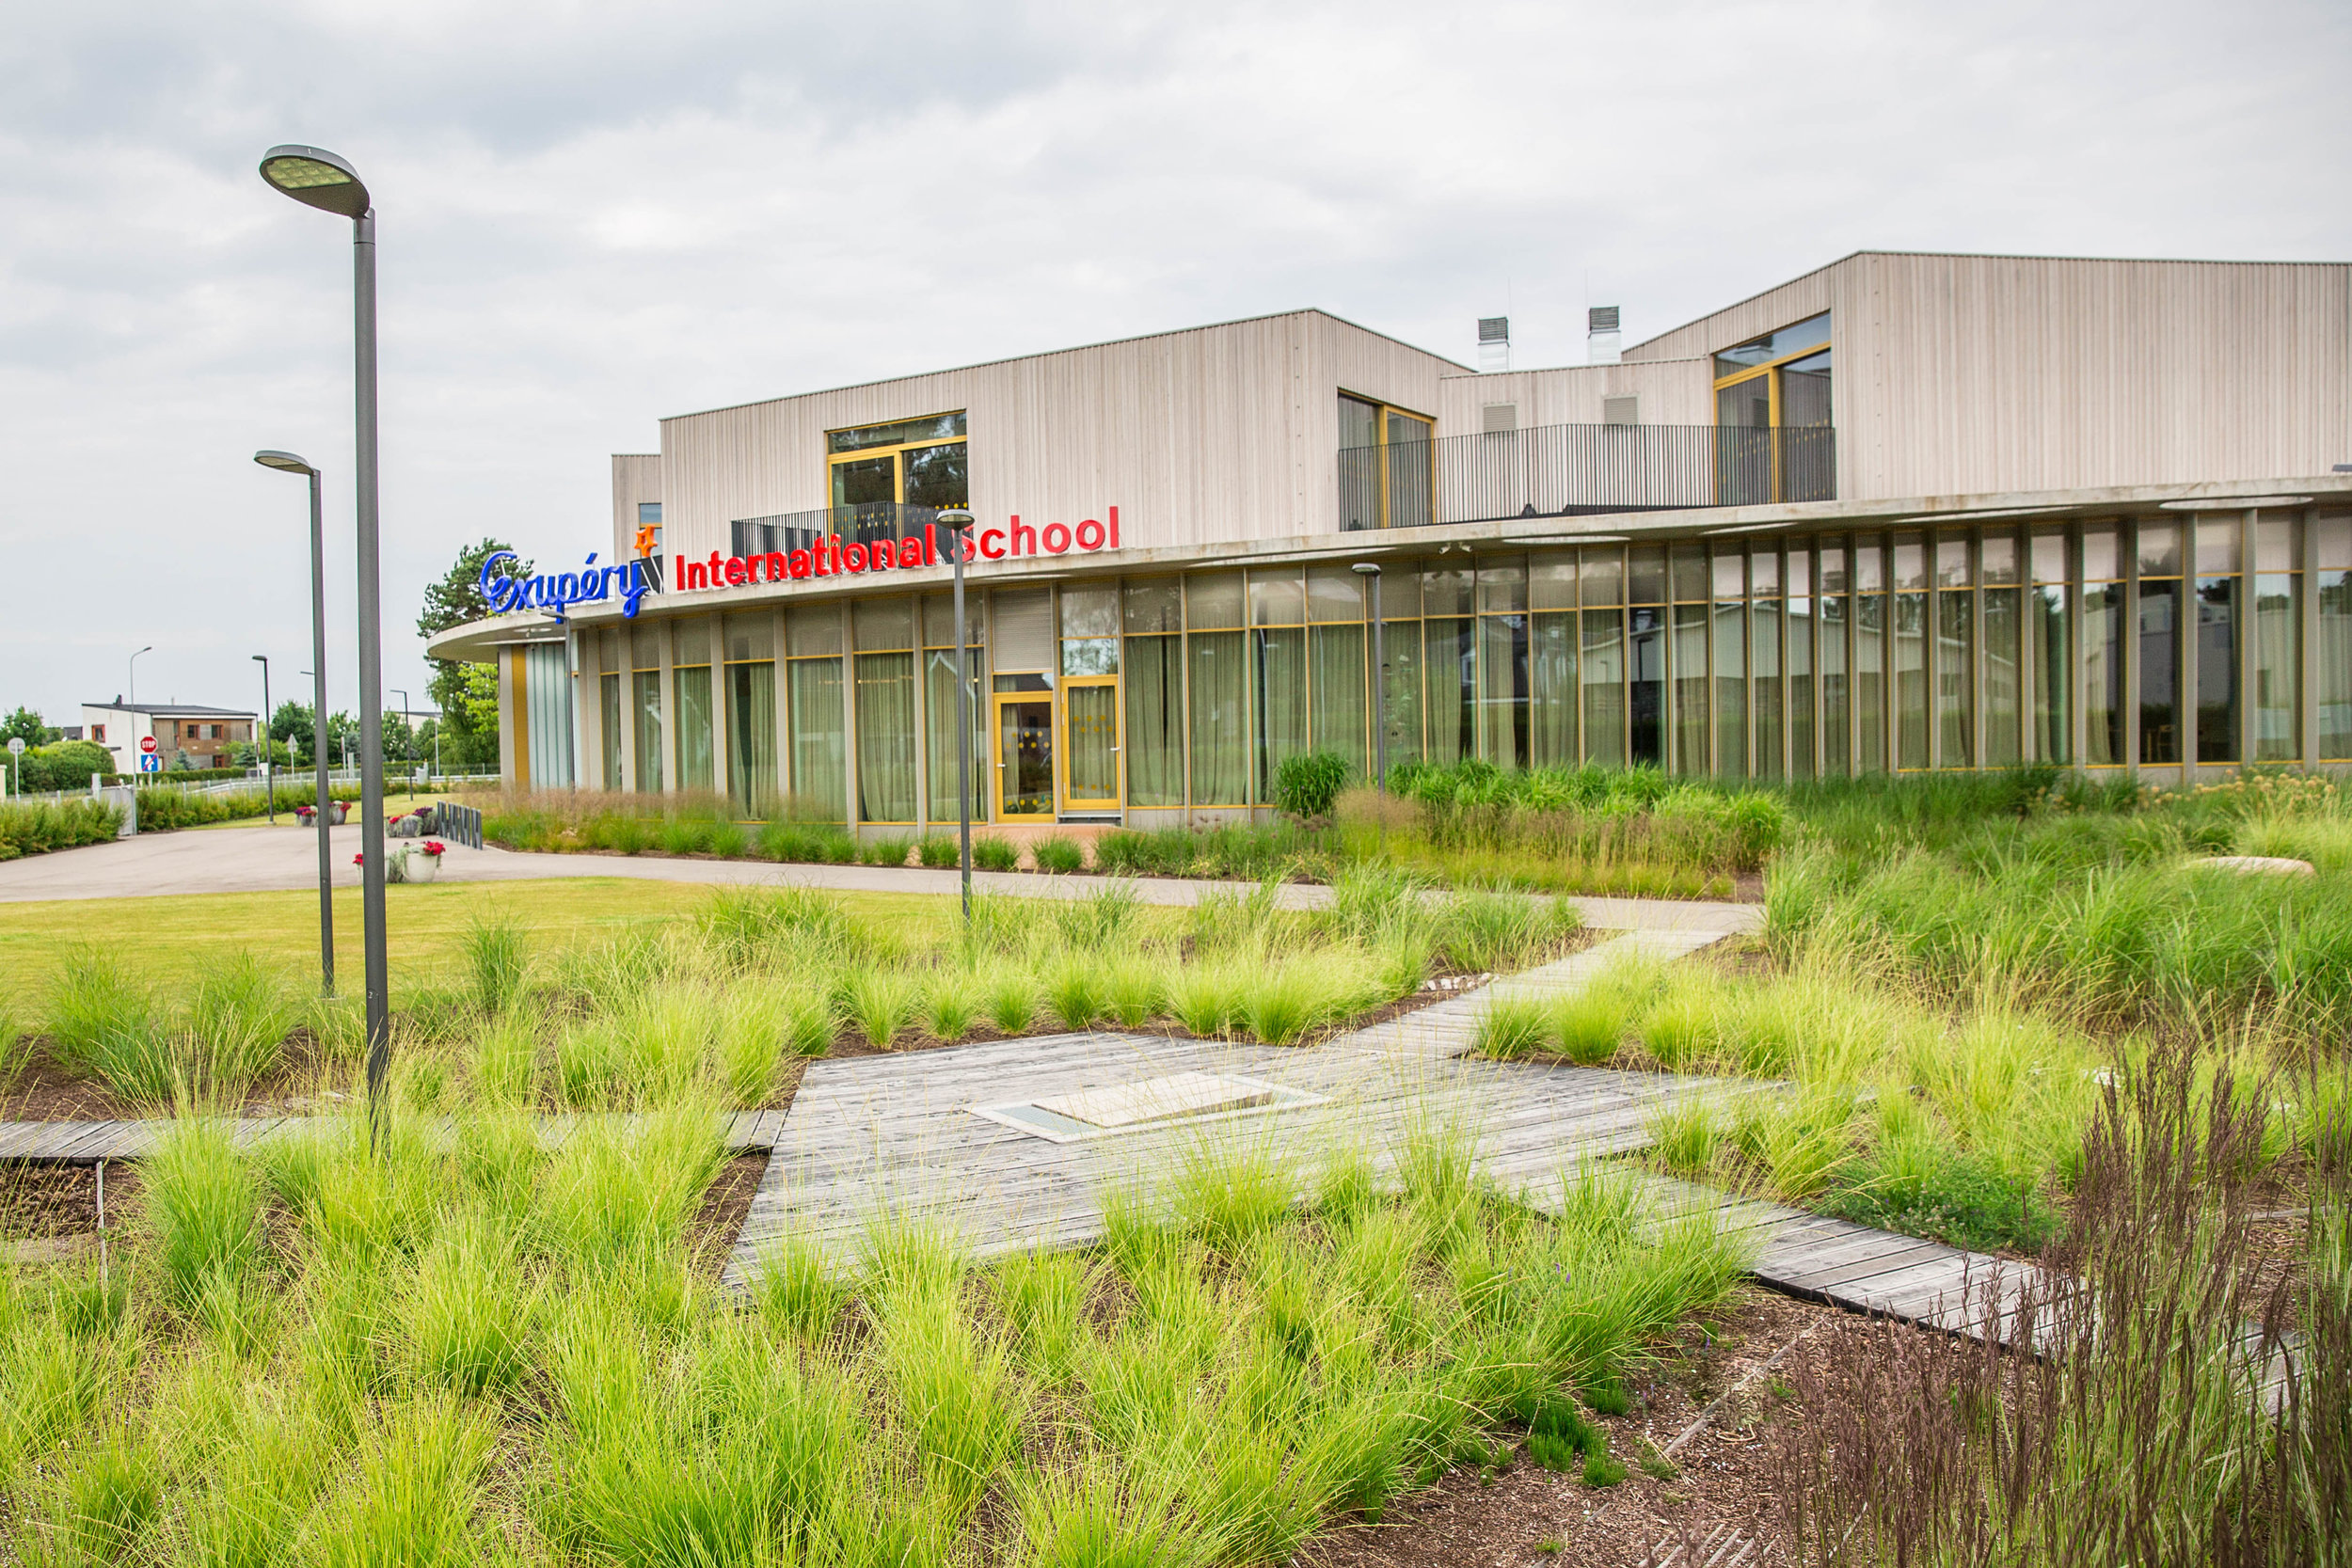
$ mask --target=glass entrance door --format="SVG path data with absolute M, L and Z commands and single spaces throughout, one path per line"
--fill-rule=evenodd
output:
M 1066 802 L 1071 811 L 1118 810 L 1120 797 L 1119 766 L 1120 747 L 1118 726 L 1117 676 L 1065 679 L 1063 697 L 1066 720 Z
M 1050 697 L 997 697 L 996 702 L 998 820 L 1051 820 L 1055 817 L 1052 705 Z

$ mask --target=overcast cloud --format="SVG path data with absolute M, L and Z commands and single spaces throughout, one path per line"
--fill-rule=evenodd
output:
M 310 658 L 301 484 L 250 464 L 256 447 L 293 448 L 327 469 L 329 537 L 347 542 L 351 511 L 347 229 L 270 193 L 253 172 L 260 151 L 281 140 L 332 147 L 363 170 L 380 208 L 387 681 L 423 698 L 418 599 L 462 543 L 494 532 L 546 561 L 596 547 L 609 527 L 609 452 L 655 449 L 660 415 L 1274 310 L 1315 305 L 1460 360 L 1474 357 L 1473 318 L 1509 309 L 1519 366 L 1581 361 L 1584 306 L 1620 303 L 1631 342 L 1861 247 L 2334 261 L 2351 258 L 2352 9 L 2340 4 L 1892 6 L 1867 3 L 1249 7 L 695 4 L 13 4 L 0 29 L 0 709 L 27 702 L 61 723 L 125 688 L 124 658 L 142 643 L 141 697 L 246 705 L 259 699 L 249 654 L 269 654 L 280 695 Z M 352 552 L 330 547 L 330 622 L 352 621 Z M 357 704 L 349 630 L 329 652 L 339 707 Z

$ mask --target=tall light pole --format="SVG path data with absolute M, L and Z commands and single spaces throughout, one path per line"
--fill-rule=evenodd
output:
M 1386 753 L 1385 702 L 1386 679 L 1384 630 L 1381 609 L 1381 566 L 1373 562 L 1358 562 L 1350 568 L 1366 581 L 1370 591 L 1370 613 L 1373 634 L 1374 712 L 1377 785 L 1382 792 L 1386 792 Z
M 326 625 L 324 596 L 322 479 L 319 470 L 293 452 L 266 450 L 255 453 L 255 462 L 268 468 L 307 475 L 310 503 L 313 668 L 304 673 L 313 679 L 313 767 L 316 786 L 315 816 L 319 866 L 320 925 L 324 996 L 334 996 L 334 976 L 331 887 L 329 754 L 325 663 Z
M 358 599 L 363 897 L 368 1087 L 372 1151 L 379 1143 L 383 1082 L 389 1063 L 389 990 L 385 909 L 385 852 L 381 752 L 381 683 L 374 216 L 367 189 L 349 162 L 322 149 L 282 144 L 264 154 L 259 170 L 265 182 L 293 199 L 351 220 L 353 226 L 355 334 L 355 448 Z
M 972 721 L 964 588 L 964 540 L 976 518 L 967 509 L 941 510 L 936 520 L 950 529 L 957 705 L 960 857 L 962 909 L 966 936 L 970 934 L 972 884 L 971 798 L 972 748 L 971 739 Z
M 266 805 L 269 826 L 275 826 L 274 797 L 274 784 L 271 766 L 271 741 L 269 734 L 270 703 L 268 663 L 266 656 L 255 655 L 251 658 L 262 665 L 264 699 L 262 709 L 262 715 L 256 738 L 264 780 Z
M 149 645 L 138 650 L 132 655 L 127 662 L 128 675 L 128 695 L 125 702 L 135 706 L 135 660 L 145 653 L 153 651 L 153 645 Z

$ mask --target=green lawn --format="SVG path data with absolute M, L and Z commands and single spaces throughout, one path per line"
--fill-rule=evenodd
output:
M 44 995 L 65 955 L 84 946 L 130 947 L 146 975 L 163 983 L 197 979 L 238 954 L 308 971 L 317 958 L 317 895 L 306 891 L 0 904 L 0 990 L 29 1000 Z M 598 878 L 389 887 L 388 946 L 394 990 L 436 974 L 475 918 L 500 918 L 518 924 L 540 952 L 577 944 L 601 931 L 689 913 L 710 897 L 711 888 L 694 883 Z M 844 903 L 864 918 L 932 927 L 946 920 L 953 899 L 935 895 L 846 894 Z M 362 960 L 360 891 L 354 886 L 335 893 L 337 951 L 345 990 L 355 990 Z

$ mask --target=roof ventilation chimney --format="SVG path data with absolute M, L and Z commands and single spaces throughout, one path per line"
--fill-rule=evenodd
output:
M 1592 307 L 1588 311 L 1588 364 L 1613 364 L 1621 361 L 1620 306 Z
M 1479 369 L 1482 373 L 1505 372 L 1510 370 L 1509 323 L 1507 316 L 1478 319 Z

